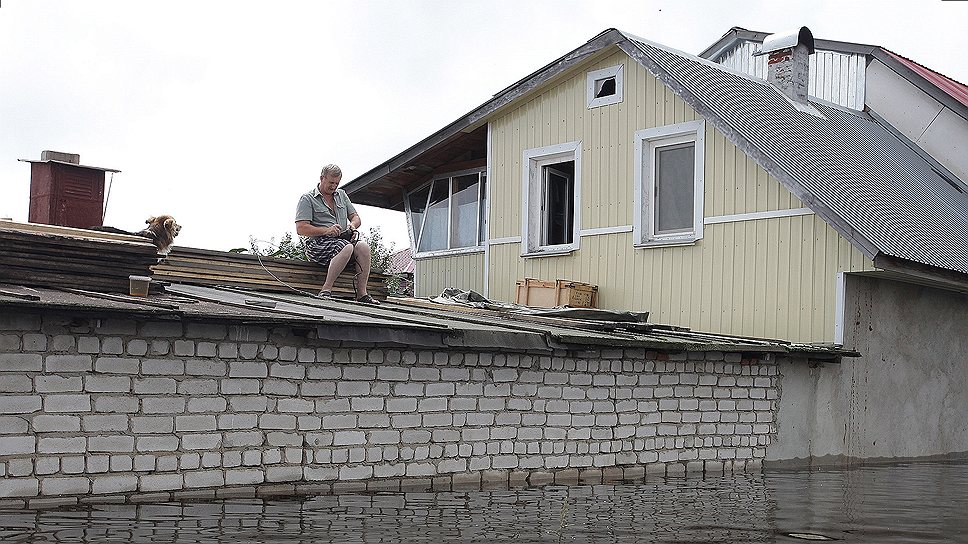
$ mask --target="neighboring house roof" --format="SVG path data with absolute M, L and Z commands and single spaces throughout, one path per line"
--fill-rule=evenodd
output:
M 412 255 L 412 251 L 410 247 L 407 247 L 392 254 L 388 271 L 388 273 L 415 273 L 415 263 Z
M 925 92 L 964 118 L 968 120 L 968 86 L 883 47 L 842 41 L 815 39 L 816 50 L 834 51 L 867 55 L 880 61 Z M 733 27 L 720 38 L 699 54 L 700 58 L 715 60 L 723 53 L 735 46 L 738 42 L 747 41 L 761 43 L 771 34 L 767 32 L 747 30 L 741 27 Z
M 379 181 L 381 173 L 402 165 L 458 133 L 479 125 L 486 118 L 607 47 L 615 44 L 655 75 L 807 205 L 882 268 L 898 268 L 897 263 L 883 261 L 884 256 L 968 274 L 968 200 L 964 192 L 965 185 L 924 157 L 915 145 L 866 114 L 814 102 L 815 109 L 795 105 L 765 81 L 619 31 L 611 29 L 503 91 L 473 111 L 408 150 L 349 183 L 345 188 L 351 194 Z

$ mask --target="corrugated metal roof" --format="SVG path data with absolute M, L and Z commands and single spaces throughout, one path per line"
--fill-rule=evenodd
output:
M 794 104 L 769 83 L 724 68 L 709 61 L 630 36 L 634 49 L 628 51 L 763 167 L 787 185 L 796 196 L 872 258 L 879 253 L 932 266 L 968 273 L 968 196 L 962 190 L 963 185 L 938 171 L 906 142 L 867 115 L 813 102 L 818 115 Z

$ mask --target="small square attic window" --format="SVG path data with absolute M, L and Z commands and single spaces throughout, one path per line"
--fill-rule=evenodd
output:
M 608 68 L 588 72 L 586 83 L 587 107 L 593 108 L 622 102 L 624 86 L 624 65 L 618 65 Z

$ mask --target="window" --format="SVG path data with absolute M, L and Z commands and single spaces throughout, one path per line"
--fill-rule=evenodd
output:
M 694 121 L 679 124 L 636 131 L 635 136 L 635 155 L 637 159 L 635 174 L 635 211 L 633 233 L 636 244 L 642 246 L 690 243 L 702 238 L 703 179 L 704 163 L 704 121 Z
M 581 141 L 524 151 L 522 231 L 522 255 L 534 255 L 570 252 L 578 248 L 579 233 L 580 155 Z
M 594 71 L 588 73 L 586 83 L 587 107 L 592 108 L 623 102 L 624 78 L 624 65 L 618 65 L 611 67 Z
M 410 218 L 411 238 L 418 254 L 464 248 L 476 248 L 482 245 L 485 237 L 484 217 L 486 177 L 484 171 L 472 171 L 437 178 L 407 196 L 407 212 Z

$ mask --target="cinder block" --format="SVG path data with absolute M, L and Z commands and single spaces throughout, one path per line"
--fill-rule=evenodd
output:
M 86 450 L 86 437 L 73 437 L 67 438 L 57 437 L 43 438 L 38 438 L 38 444 L 37 449 L 38 453 L 84 453 Z
M 47 336 L 43 334 L 33 333 L 23 334 L 23 351 L 32 351 L 37 352 L 46 351 L 48 346 Z
M 91 396 L 84 394 L 66 394 L 48 395 L 43 397 L 44 411 L 54 413 L 68 412 L 72 413 L 83 412 L 90 412 L 92 408 Z
M 191 357 L 195 355 L 195 344 L 193 341 L 185 340 L 175 340 L 173 343 L 173 352 L 176 356 L 185 357 Z
M 186 399 L 179 397 L 165 397 L 157 398 L 153 397 L 143 398 L 142 404 L 143 406 L 143 413 L 148 414 L 175 413 L 184 413 L 186 406 Z
M 328 415 L 322 417 L 322 429 L 348 429 L 355 428 L 357 424 L 357 417 L 354 415 Z
M 82 477 L 76 477 L 62 478 L 50 477 L 42 480 L 41 485 L 41 495 L 56 495 L 85 494 L 90 491 L 90 479 Z
M 135 356 L 143 356 L 147 354 L 148 349 L 148 345 L 146 341 L 140 338 L 138 339 L 133 339 L 128 342 L 126 349 L 127 354 Z
M 14 352 L 21 351 L 22 347 L 21 338 L 19 335 L 11 334 L 0 334 L 0 351 Z
M 77 349 L 79 354 L 98 354 L 100 351 L 100 339 L 96 337 L 80 337 L 77 341 Z
M 124 415 L 105 415 L 97 414 L 95 415 L 84 415 L 82 418 L 82 427 L 85 432 L 118 431 L 127 431 L 129 419 Z
M 39 372 L 43 370 L 43 356 L 39 354 L 5 353 L 0 353 L 0 371 L 7 372 Z
M 178 472 L 173 474 L 147 474 L 140 476 L 139 487 L 140 491 L 148 492 L 170 490 L 181 489 L 183 486 L 183 475 Z
M 94 364 L 95 370 L 100 373 L 111 374 L 138 374 L 140 370 L 140 359 L 130 358 L 104 357 L 99 357 Z
M 333 396 L 336 392 L 336 384 L 333 382 L 303 382 L 300 386 L 300 391 L 302 396 Z
M 4 436 L 0 441 L 0 456 L 14 455 L 33 454 L 36 450 L 36 444 L 35 437 L 31 436 Z
M 89 392 L 126 392 L 131 391 L 131 378 L 120 376 L 85 376 L 85 390 Z
M 260 484 L 265 481 L 265 472 L 261 469 L 235 469 L 225 471 L 225 485 L 249 485 Z
M 265 469 L 266 481 L 269 482 L 285 482 L 303 480 L 303 466 L 270 466 Z
M 235 378 L 239 377 L 244 378 L 252 377 L 257 378 L 264 378 L 268 376 L 268 366 L 266 362 L 244 361 L 234 361 L 229 363 L 229 376 Z
M 0 393 L 30 393 L 33 389 L 33 381 L 29 376 L 8 374 L 0 374 Z
M 296 364 L 287 364 L 275 363 L 270 366 L 269 376 L 299 380 L 305 379 L 306 371 L 305 366 Z
M 259 418 L 259 427 L 265 429 L 296 430 L 296 416 L 285 414 L 262 414 Z
M 79 416 L 67 415 L 38 415 L 32 418 L 31 425 L 35 432 L 79 432 L 81 429 L 81 420 Z
M 301 399 L 280 399 L 277 404 L 277 409 L 279 412 L 290 413 L 312 413 L 315 409 L 315 403 L 312 401 Z
M 215 415 L 192 415 L 188 416 L 175 416 L 175 430 L 180 432 L 203 431 L 212 431 L 216 430 L 217 424 Z
M 203 412 L 224 412 L 226 409 L 226 399 L 219 397 L 197 397 L 193 398 L 189 398 L 187 406 L 187 411 L 192 413 Z
M 136 447 L 138 452 L 147 452 L 174 451 L 178 448 L 179 440 L 177 436 L 142 436 L 137 438 Z
M 114 436 L 93 436 L 89 438 L 88 451 L 93 452 L 107 452 L 126 453 L 134 451 L 134 436 L 116 435 Z
M 364 431 L 340 431 L 334 433 L 333 444 L 337 446 L 366 444 L 366 437 Z
M 177 382 L 178 393 L 184 395 L 217 395 L 219 391 L 219 381 L 212 379 L 185 379 Z
M 133 384 L 135 393 L 140 394 L 160 395 L 169 394 L 175 394 L 177 389 L 177 382 L 171 378 L 136 378 Z
M 182 449 L 187 450 L 209 450 L 218 449 L 222 442 L 222 436 L 219 434 L 184 434 L 181 439 Z
M 45 359 L 45 370 L 48 372 L 86 372 L 93 370 L 93 357 L 90 355 L 48 355 Z
M 141 370 L 144 375 L 181 375 L 185 374 L 185 363 L 183 360 L 163 359 L 145 359 L 141 365 Z
M 91 479 L 92 483 L 92 494 L 112 494 L 130 492 L 137 490 L 138 481 L 138 477 L 134 475 L 114 475 L 110 476 L 96 476 Z
M 310 348 L 299 348 L 297 353 L 296 360 L 301 363 L 309 363 L 315 361 L 315 353 L 314 349 Z M 284 360 L 288 360 L 288 353 Z
M 33 478 L 0 478 L 0 498 L 7 499 L 17 497 L 35 497 L 40 494 L 40 480 Z M 4 319 L 0 316 L 0 320 Z
M 170 353 L 171 345 L 169 341 L 165 340 L 152 340 L 149 349 L 149 353 L 154 356 L 166 355 Z
M 221 379 L 220 386 L 221 393 L 226 394 L 238 395 L 243 394 L 258 394 L 261 386 L 260 380 L 254 379 L 237 379 Z
M 171 416 L 135 416 L 130 419 L 132 432 L 139 434 L 161 434 L 172 433 L 174 430 L 174 418 Z

